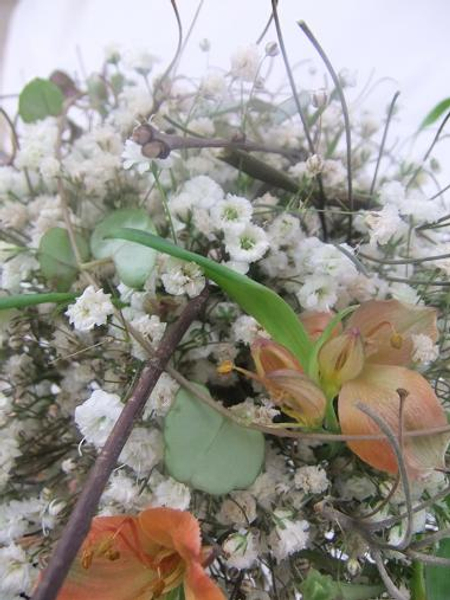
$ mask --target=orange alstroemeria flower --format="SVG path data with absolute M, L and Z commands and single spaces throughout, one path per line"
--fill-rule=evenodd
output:
M 225 600 L 225 596 L 219 588 L 206 574 L 202 566 L 208 558 L 208 551 L 201 546 L 200 530 L 197 520 L 188 512 L 166 508 L 150 508 L 135 516 L 96 517 L 79 553 L 56 600 L 154 600 L 160 598 L 183 583 L 186 600 Z
M 338 394 L 338 416 L 342 433 L 348 435 L 366 435 L 382 433 L 373 419 L 358 407 L 364 405 L 374 412 L 397 434 L 443 427 L 447 425 L 446 415 L 432 388 L 422 375 L 407 368 L 413 363 L 414 344 L 412 336 L 420 334 L 428 336 L 435 342 L 437 338 L 436 313 L 434 309 L 407 305 L 394 300 L 364 302 L 351 316 L 343 330 L 335 329 L 332 336 L 322 347 L 318 355 L 319 380 L 306 386 L 307 397 L 311 400 L 311 385 L 321 389 L 324 397 L 331 399 Z M 294 397 L 297 401 L 299 415 L 306 408 L 311 415 L 311 402 L 302 404 L 302 380 L 306 377 L 301 368 L 296 369 L 294 365 L 295 358 L 284 348 L 273 342 L 257 340 L 252 349 L 259 379 L 277 402 L 277 394 L 284 400 L 278 404 L 290 406 Z M 430 470 L 444 467 L 444 456 L 449 440 L 449 433 L 427 436 L 403 436 L 403 454 L 409 475 L 415 479 Z M 364 461 L 377 469 L 391 473 L 397 473 L 398 467 L 395 453 L 388 440 L 348 441 L 349 448 Z M 306 329 L 313 339 L 317 338 L 334 315 L 319 313 L 315 317 L 310 312 L 303 321 Z M 321 412 L 322 420 L 325 412 L 324 403 L 315 396 L 316 416 Z M 400 425 L 400 408 L 402 389 L 406 392 Z M 289 371 L 289 386 L 278 374 Z M 284 360 L 274 364 L 273 351 L 280 360 L 284 355 Z

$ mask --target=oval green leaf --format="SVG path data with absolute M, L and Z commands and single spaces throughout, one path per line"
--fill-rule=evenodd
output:
M 277 294 L 273 290 L 210 259 L 184 249 L 158 236 L 130 229 L 118 229 L 110 234 L 111 237 L 129 240 L 145 245 L 180 259 L 198 264 L 203 270 L 206 276 L 217 284 L 248 313 L 253 316 L 270 335 L 276 341 L 288 348 L 298 359 L 302 365 L 306 366 L 313 347 L 312 342 L 292 308 Z
M 50 286 L 60 292 L 67 291 L 77 276 L 78 270 L 76 261 L 67 230 L 59 227 L 55 227 L 48 230 L 42 237 L 39 244 L 38 257 L 42 273 L 48 281 Z M 75 234 L 75 238 L 80 256 L 83 261 L 89 259 L 89 248 L 85 239 L 80 234 Z
M 422 122 L 419 128 L 419 131 L 431 125 L 437 121 L 446 111 L 450 109 L 450 98 L 446 98 L 437 104 L 427 115 Z
M 20 94 L 19 99 L 19 114 L 24 122 L 29 123 L 44 119 L 49 116 L 57 116 L 61 114 L 63 109 L 64 97 L 60 89 L 52 81 L 40 78 L 36 78 L 26 85 Z
M 448 600 L 450 585 L 450 570 L 448 566 L 426 565 L 425 568 L 425 578 L 426 596 L 427 600 Z M 450 538 L 444 538 L 439 543 L 436 556 L 447 559 L 450 559 Z
M 91 238 L 91 248 L 93 256 L 97 259 L 110 258 L 114 261 L 119 278 L 126 285 L 133 288 L 141 288 L 153 270 L 157 253 L 152 249 L 130 241 L 111 239 L 111 232 L 117 230 L 118 227 L 130 227 L 150 234 L 155 231 L 153 223 L 145 211 L 140 209 L 119 209 L 108 215 L 95 229 Z
M 215 495 L 225 494 L 235 489 L 245 489 L 252 484 L 261 470 L 264 458 L 264 438 L 261 432 L 241 427 L 198 400 L 191 392 L 181 389 L 177 394 L 173 405 L 165 419 L 164 435 L 165 443 L 165 464 L 169 473 L 174 479 L 190 485 L 194 488 Z M 209 392 L 202 386 L 198 386 L 204 394 Z

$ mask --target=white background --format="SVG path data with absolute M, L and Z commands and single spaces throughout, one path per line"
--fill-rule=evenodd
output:
M 450 0 L 291 0 L 279 0 L 279 11 L 288 50 L 293 64 L 312 57 L 316 66 L 323 70 L 319 59 L 296 23 L 300 19 L 305 20 L 321 43 L 337 70 L 346 67 L 357 70 L 359 84 L 363 86 L 372 71 L 380 82 L 371 101 L 380 118 L 397 88 L 401 91 L 399 105 L 402 109 L 402 124 L 395 127 L 402 136 L 412 135 L 425 115 L 437 102 L 450 95 Z M 101 67 L 104 45 L 116 41 L 124 48 L 147 48 L 167 62 L 172 55 L 177 41 L 176 25 L 169 0 L 20 0 L 11 21 L 4 59 L 1 86 L 2 93 L 17 93 L 29 79 L 37 75 L 46 76 L 57 67 L 82 74 Z M 271 0 L 204 0 L 203 8 L 179 70 L 192 75 L 200 75 L 205 71 L 206 58 L 199 48 L 199 41 L 206 37 L 211 41 L 210 64 L 228 68 L 230 55 L 239 46 L 256 41 L 266 22 L 271 10 Z M 182 20 L 186 30 L 198 4 L 198 0 L 178 0 Z M 415 142 L 414 153 L 420 156 L 432 132 Z M 450 163 L 450 144 L 444 144 L 439 153 L 444 162 Z M 264 40 L 275 40 L 273 26 Z M 279 72 L 282 73 L 281 57 L 277 57 Z

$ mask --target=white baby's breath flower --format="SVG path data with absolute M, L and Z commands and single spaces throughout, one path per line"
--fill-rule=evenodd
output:
M 97 290 L 91 285 L 86 288 L 81 296 L 78 297 L 75 303 L 69 306 L 65 314 L 69 317 L 69 321 L 77 331 L 88 331 L 97 326 L 106 324 L 108 316 L 114 313 L 114 308 L 110 298 L 110 294 L 105 294 L 102 289 Z
M 94 391 L 89 398 L 75 409 L 75 423 L 86 441 L 93 444 L 97 449 L 104 445 L 116 422 L 121 413 L 123 406 L 119 396 L 115 394 L 111 394 L 99 389 Z
M 135 328 L 155 349 L 159 342 L 163 337 L 167 324 L 160 320 L 159 316 L 144 314 L 133 318 L 130 322 L 133 328 Z M 132 355 L 141 360 L 145 360 L 148 356 L 148 355 L 144 348 L 140 345 L 138 341 L 133 338 L 132 341 Z
M 297 298 L 304 309 L 321 311 L 328 310 L 334 306 L 337 300 L 337 291 L 338 283 L 335 278 L 325 275 L 319 275 L 306 278 L 304 283 L 296 294 Z
M 190 487 L 169 477 L 159 482 L 153 490 L 152 506 L 163 506 L 180 510 L 186 510 L 189 508 L 191 497 Z
M 245 47 L 241 47 L 234 52 L 231 58 L 231 72 L 232 76 L 246 81 L 253 82 L 257 75 L 261 59 L 259 47 L 255 44 Z
M 158 417 L 162 417 L 166 415 L 172 405 L 180 386 L 171 376 L 164 372 L 161 375 L 152 392 L 151 393 L 146 405 L 143 417 L 146 419 L 153 415 Z
M 147 157 L 142 154 L 142 146 L 129 139 L 125 141 L 125 147 L 122 153 L 123 167 L 126 171 L 134 167 L 141 174 L 142 174 L 150 170 L 153 159 Z
M 282 509 L 276 509 L 273 514 L 276 525 L 275 529 L 269 534 L 268 543 L 270 548 L 277 561 L 279 562 L 288 556 L 307 547 L 309 536 L 308 530 L 310 525 L 306 520 L 300 519 L 295 519 L 291 511 Z
M 147 475 L 155 465 L 162 459 L 164 446 L 161 432 L 156 429 L 149 429 L 142 427 L 135 427 L 132 432 L 119 458 L 119 460 L 133 469 L 139 475 Z
M 266 232 L 260 227 L 249 223 L 239 232 L 227 232 L 225 236 L 226 249 L 232 260 L 251 263 L 256 261 L 263 257 L 269 247 L 269 241 Z
M 413 344 L 413 348 L 412 357 L 413 361 L 421 363 L 427 363 L 433 361 L 437 359 L 439 355 L 439 348 L 430 337 L 424 334 L 412 334 L 411 337 Z
M 19 546 L 15 544 L 0 548 L 0 590 L 2 598 L 9 597 L 13 598 L 25 593 L 29 592 L 35 575 L 37 574 L 37 570 L 32 567 L 23 549 Z
M 232 333 L 233 337 L 237 342 L 241 342 L 250 345 L 254 342 L 257 337 L 263 337 L 270 338 L 269 334 L 260 326 L 254 317 L 247 315 L 242 315 L 237 318 L 232 326 Z
M 249 569 L 257 562 L 259 553 L 257 541 L 253 533 L 242 529 L 235 533 L 234 533 L 227 537 L 222 546 L 223 551 L 225 555 L 227 564 L 231 567 L 238 569 Z
M 228 194 L 225 200 L 220 201 L 213 206 L 210 211 L 211 217 L 216 228 L 229 232 L 240 233 L 250 221 L 253 211 L 251 203 L 245 198 Z
M 326 472 L 323 468 L 314 465 L 301 467 L 297 470 L 294 477 L 294 480 L 296 488 L 300 489 L 306 493 L 317 494 L 324 493 L 330 484 Z
M 401 235 L 406 230 L 406 225 L 400 217 L 398 208 L 392 204 L 386 204 L 381 211 L 369 213 L 365 218 L 365 222 L 369 228 L 370 244 L 374 247 L 377 243 L 381 245 L 385 244 L 391 240 L 393 236 Z
M 195 263 L 182 261 L 171 257 L 167 262 L 165 270 L 161 277 L 165 289 L 169 294 L 178 295 L 186 294 L 192 298 L 199 294 L 205 286 L 205 280 L 202 269 Z

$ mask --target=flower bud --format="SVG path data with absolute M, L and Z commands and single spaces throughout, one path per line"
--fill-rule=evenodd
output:
M 328 99 L 328 95 L 326 90 L 324 88 L 316 90 L 312 94 L 312 104 L 315 108 L 320 109 L 325 107 L 327 103 Z
M 364 355 L 364 344 L 359 329 L 355 328 L 351 328 L 342 334 L 328 341 L 320 350 L 318 359 L 321 378 L 325 386 L 330 389 L 336 388 L 337 392 L 342 384 L 357 377 L 363 369 L 365 356 Z
M 265 52 L 267 56 L 274 57 L 278 55 L 279 53 L 279 48 L 277 43 L 273 41 L 272 42 L 268 42 L 265 47 Z

